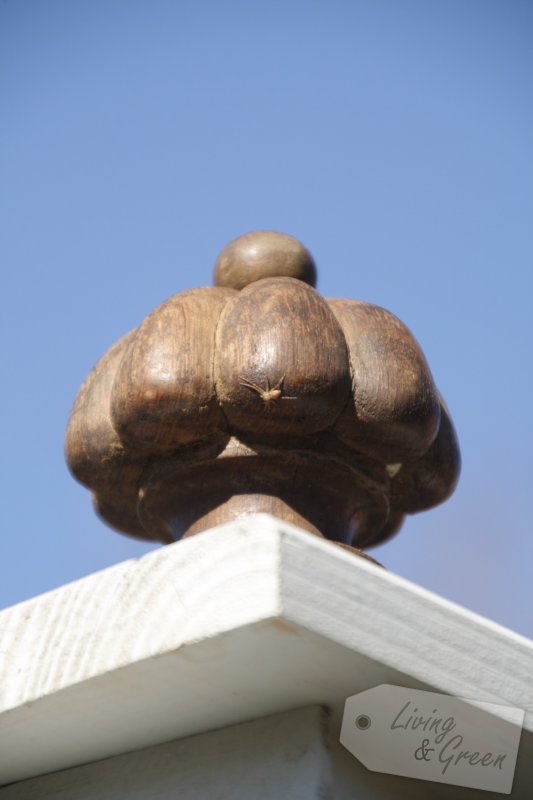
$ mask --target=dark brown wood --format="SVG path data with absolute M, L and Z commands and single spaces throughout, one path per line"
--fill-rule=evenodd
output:
M 428 451 L 418 460 L 406 464 L 391 481 L 391 500 L 396 508 L 406 513 L 412 513 L 426 510 L 445 501 L 454 491 L 458 479 L 460 468 L 459 447 L 455 430 L 445 403 L 441 398 L 440 426 L 437 435 Z
M 239 237 L 228 244 L 219 255 L 214 268 L 214 282 L 216 286 L 224 286 L 239 290 L 257 280 L 272 277 L 293 277 L 314 287 L 316 283 L 316 269 L 314 261 L 308 250 L 296 238 L 273 231 L 255 231 Z
M 215 377 L 217 394 L 231 429 L 251 433 L 290 434 L 298 436 L 313 433 L 331 426 L 348 401 L 350 382 L 348 352 L 341 329 L 324 299 L 308 285 L 292 278 L 270 278 L 254 282 L 237 294 L 225 307 L 221 315 L 217 331 L 215 363 Z M 280 394 L 268 400 L 269 387 L 277 387 Z
M 121 363 L 124 353 L 133 339 L 136 331 L 132 331 L 116 343 L 102 358 L 88 376 L 80 390 L 71 413 L 65 441 L 65 451 L 68 464 L 73 474 L 79 481 L 93 490 L 96 509 L 106 522 L 122 532 L 143 538 L 153 538 L 142 526 L 137 514 L 137 498 L 140 486 L 140 481 L 146 462 L 144 455 L 133 448 L 124 446 L 111 421 L 110 404 L 111 393 L 117 369 Z
M 342 441 L 377 458 L 393 463 L 402 463 L 407 459 L 419 456 L 427 451 L 438 431 L 440 418 L 440 408 L 438 396 L 428 365 L 417 342 L 404 324 L 388 311 L 373 305 L 356 301 L 335 299 L 327 301 L 341 326 L 349 348 L 352 373 L 352 398 L 335 425 L 335 431 Z
M 369 479 L 340 461 L 311 451 L 286 450 L 262 445 L 246 445 L 232 437 L 222 452 L 213 457 L 200 460 L 184 456 L 154 469 L 147 473 L 140 500 L 139 513 L 144 526 L 162 539 L 179 538 L 196 533 L 244 514 L 261 511 L 280 517 L 317 535 L 322 535 L 334 541 L 358 544 L 359 538 L 366 539 L 370 532 L 385 525 L 388 517 L 389 507 L 384 484 Z
M 210 437 L 213 431 L 225 428 L 224 417 L 216 397 L 213 372 L 215 352 L 215 333 L 223 307 L 237 293 L 227 288 L 206 287 L 187 291 L 175 295 L 152 312 L 140 326 L 126 349 L 113 386 L 111 405 L 113 425 L 121 440 L 148 453 L 162 453 Z
M 138 536 L 169 542 L 252 512 L 265 511 L 346 546 L 372 546 L 396 534 L 406 515 L 441 503 L 454 489 L 460 466 L 458 443 L 449 414 L 439 395 L 420 347 L 404 324 L 384 309 L 359 301 L 323 299 L 314 289 L 315 267 L 309 252 L 296 240 L 274 232 L 257 232 L 233 241 L 219 257 L 215 271 L 217 286 L 180 292 L 161 305 L 136 329 L 110 349 L 86 380 L 73 408 L 66 438 L 67 459 L 74 476 L 92 490 L 97 511 L 114 528 Z

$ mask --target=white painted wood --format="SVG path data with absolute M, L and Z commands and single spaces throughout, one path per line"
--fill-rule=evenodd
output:
M 324 730 L 323 709 L 311 707 L 156 746 L 151 748 L 17 783 L 0 790 L 0 800 L 137 800 L 176 800 L 219 800 L 237 798 L 260 800 L 323 800 L 331 795 L 331 779 Z
M 527 797 L 533 782 L 533 643 L 379 568 L 338 547 L 265 515 L 257 515 L 204 533 L 104 571 L 0 613 L 0 784 L 14 781 L 314 703 L 332 708 L 332 737 L 335 742 L 345 697 L 383 682 L 434 690 L 469 698 L 519 706 L 527 710 L 513 797 Z M 338 787 L 336 797 L 354 797 L 353 782 L 366 787 L 364 797 L 383 797 L 393 785 L 362 767 L 338 745 L 331 752 Z M 468 797 L 468 792 L 443 794 L 431 785 L 432 797 Z M 411 797 L 415 797 L 415 781 L 409 781 Z
M 480 793 L 418 781 L 398 779 L 389 775 L 370 773 L 339 745 L 336 733 L 328 724 L 328 715 L 318 707 L 310 707 L 175 741 L 11 784 L 0 789 L 0 800 L 123 800 L 165 800 L 178 797 L 182 800 L 221 800 L 244 797 L 248 800 L 299 800 L 425 800 L 452 800 L 479 800 Z M 513 797 L 530 798 L 530 790 L 513 792 Z

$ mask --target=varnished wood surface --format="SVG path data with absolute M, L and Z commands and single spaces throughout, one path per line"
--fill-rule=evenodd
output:
M 436 389 L 427 363 L 418 344 L 406 326 L 396 317 L 384 309 L 370 304 L 355 301 L 332 299 L 327 302 L 340 323 L 349 349 L 352 375 L 352 399 L 334 427 L 340 438 L 355 448 L 392 463 L 419 456 L 427 451 L 437 433 L 440 419 L 440 407 Z
M 80 390 L 72 410 L 66 435 L 65 448 L 67 462 L 73 474 L 79 481 L 93 490 L 96 509 L 106 522 L 122 532 L 143 538 L 153 538 L 143 527 L 137 515 L 137 500 L 141 478 L 146 461 L 144 454 L 124 444 L 112 423 L 110 409 L 111 392 L 117 370 L 121 363 L 125 351 L 133 339 L 136 331 L 132 331 L 112 346 L 90 373 Z
M 223 309 L 217 331 L 215 373 L 217 394 L 228 423 L 235 431 L 278 434 L 306 435 L 325 429 L 332 425 L 348 401 L 350 379 L 347 347 L 341 330 L 324 299 L 313 288 L 292 278 L 272 278 L 254 282 L 237 294 Z M 269 404 L 258 393 L 243 385 L 244 381 L 263 387 L 276 385 L 282 378 L 283 382 L 281 396 Z
M 237 292 L 225 288 L 206 287 L 187 291 L 175 295 L 150 314 L 140 326 L 126 349 L 113 384 L 111 403 L 113 425 L 121 440 L 150 453 L 162 453 L 208 437 L 213 430 L 225 428 L 223 413 L 216 398 L 213 373 L 215 354 L 215 333 L 223 308 Z
M 316 268 L 313 258 L 303 244 L 293 237 L 273 231 L 254 231 L 239 237 L 228 244 L 218 256 L 214 270 L 214 282 L 216 286 L 225 286 L 239 290 L 257 280 L 272 277 L 289 277 L 297 279 L 312 286 L 316 285 Z
M 105 355 L 87 379 L 74 406 L 65 442 L 68 462 L 75 476 L 93 491 L 97 512 L 115 528 L 134 535 L 170 541 L 253 511 L 267 511 L 341 543 L 369 546 L 385 540 L 399 530 L 405 514 L 428 508 L 446 499 L 453 491 L 460 469 L 459 448 L 449 413 L 439 395 L 421 349 L 408 328 L 389 311 L 361 301 L 323 298 L 313 287 L 316 275 L 313 258 L 297 240 L 278 233 L 261 231 L 234 240 L 221 253 L 215 269 L 216 286 L 181 291 L 162 304 Z
M 163 470 L 154 470 L 151 478 L 146 480 L 140 494 L 139 515 L 144 526 L 163 539 L 184 537 L 209 528 L 240 515 L 261 512 L 269 513 L 316 534 L 341 543 L 358 545 L 387 523 L 389 506 L 384 485 L 372 480 L 340 461 L 316 453 L 261 446 L 246 446 L 232 438 L 223 451 L 214 457 L 193 461 L 169 461 Z

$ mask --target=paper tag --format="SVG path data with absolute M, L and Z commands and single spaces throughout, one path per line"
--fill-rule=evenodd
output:
M 370 770 L 384 773 L 508 794 L 511 792 L 524 714 L 523 709 L 456 698 L 451 696 L 392 685 L 383 684 L 352 696 L 346 700 L 340 738 L 340 743 Z

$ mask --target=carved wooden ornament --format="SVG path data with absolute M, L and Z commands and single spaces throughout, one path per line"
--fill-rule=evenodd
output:
M 324 298 L 315 290 L 316 270 L 311 254 L 294 238 L 275 232 L 253 232 L 236 239 L 223 250 L 216 263 L 214 286 L 181 291 L 154 310 L 141 324 L 109 349 L 87 378 L 75 402 L 66 434 L 66 456 L 73 476 L 92 490 L 97 511 L 110 526 L 134 536 L 170 542 L 248 513 L 266 511 L 337 542 L 363 547 L 384 541 L 400 528 L 405 514 L 425 510 L 445 500 L 453 491 L 459 472 L 459 452 L 453 425 L 416 340 L 401 321 L 384 309 L 359 301 Z

